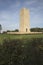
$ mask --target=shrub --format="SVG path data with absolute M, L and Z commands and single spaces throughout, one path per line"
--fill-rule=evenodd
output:
M 43 65 L 43 39 L 41 38 L 35 38 L 28 40 L 29 39 L 25 40 L 27 39 L 22 40 L 21 38 L 21 40 L 19 39 L 12 40 L 8 39 L 4 39 L 3 45 L 0 45 L 0 65 Z

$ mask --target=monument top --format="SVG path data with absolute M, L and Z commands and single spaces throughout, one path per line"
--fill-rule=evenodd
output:
M 27 8 L 23 8 L 20 10 L 29 10 Z

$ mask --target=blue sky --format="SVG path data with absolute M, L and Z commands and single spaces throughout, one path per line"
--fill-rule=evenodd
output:
M 19 29 L 20 15 L 20 10 L 23 8 L 28 8 L 30 11 L 30 28 L 37 27 L 43 27 L 43 0 L 0 0 L 0 23 L 2 26 L 3 30 L 10 30 Z

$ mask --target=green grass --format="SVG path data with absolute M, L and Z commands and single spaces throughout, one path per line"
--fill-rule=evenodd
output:
M 0 43 L 2 43 L 4 38 L 5 40 L 6 38 L 9 39 L 26 39 L 37 38 L 43 38 L 43 34 L 32 34 L 34 35 L 30 34 L 24 35 L 20 35 L 8 34 L 0 34 Z

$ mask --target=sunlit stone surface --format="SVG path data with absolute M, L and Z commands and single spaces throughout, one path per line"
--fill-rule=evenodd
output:
M 30 17 L 29 10 L 25 8 L 23 8 L 22 10 L 21 8 L 20 15 L 20 32 L 23 32 L 21 33 L 26 32 L 30 32 Z

